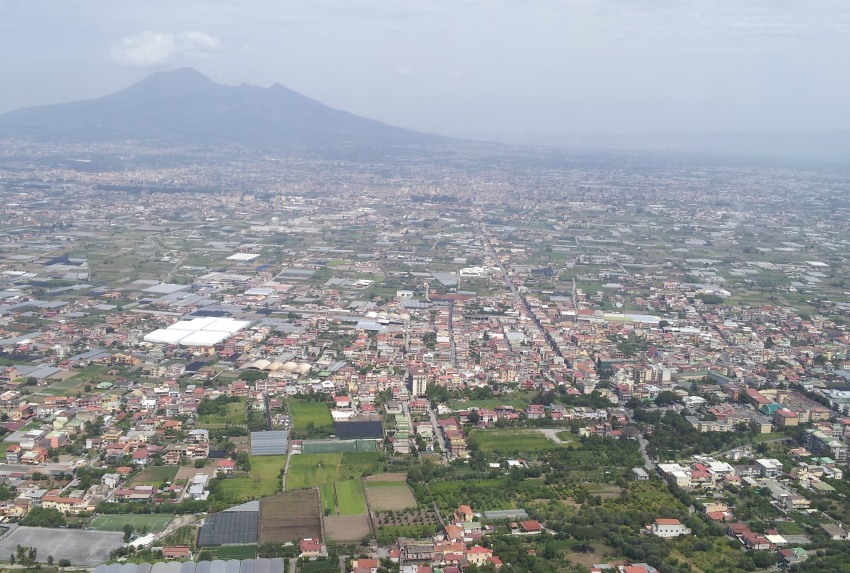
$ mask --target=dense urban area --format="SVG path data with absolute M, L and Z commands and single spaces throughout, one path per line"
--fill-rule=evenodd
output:
M 795 168 L 672 157 L 602 154 L 560 155 L 536 150 L 453 148 L 424 157 L 338 158 L 182 149 L 47 146 L 20 144 L 0 147 L 0 410 L 3 462 L 0 466 L 0 559 L 17 566 L 118 573 L 485 573 L 503 572 L 718 573 L 783 569 L 798 572 L 850 571 L 850 441 L 850 191 L 846 174 L 823 168 Z

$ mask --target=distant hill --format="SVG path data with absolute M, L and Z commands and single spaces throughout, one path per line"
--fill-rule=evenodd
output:
M 190 67 L 155 73 L 122 91 L 100 98 L 70 103 L 33 107 L 0 114 L 0 136 L 59 142 L 94 143 L 131 140 L 167 144 L 202 145 L 241 145 L 253 147 L 318 150 L 327 149 L 376 149 L 411 146 L 416 147 L 451 142 L 450 138 L 403 129 L 332 108 L 277 84 L 267 88 L 247 85 L 227 86 L 218 84 Z

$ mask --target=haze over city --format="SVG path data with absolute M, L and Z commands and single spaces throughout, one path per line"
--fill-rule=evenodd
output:
M 55 573 L 850 573 L 850 113 L 846 104 L 850 9 L 842 2 L 649 0 L 481 1 L 141 2 L 84 0 L 51 4 L 0 2 L 0 423 L 0 572 Z
M 406 128 L 464 138 L 551 144 L 585 135 L 772 130 L 811 131 L 850 129 L 850 112 L 845 104 L 850 80 L 838 70 L 850 69 L 850 9 L 843 1 L 793 2 L 616 1 L 456 2 L 442 1 L 390 3 L 367 1 L 277 2 L 258 0 L 237 3 L 88 1 L 44 4 L 2 1 L 0 67 L 5 87 L 0 94 L 0 111 L 98 97 L 125 87 L 156 71 L 191 65 L 218 83 L 268 85 L 279 83 L 333 107 Z

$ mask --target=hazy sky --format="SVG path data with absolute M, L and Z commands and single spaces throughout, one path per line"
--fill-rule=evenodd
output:
M 689 131 L 850 128 L 850 0 L 232 0 L 228 2 L 159 0 L 62 0 L 55 2 L 0 0 L 0 112 L 31 105 L 86 99 L 119 90 L 157 70 L 190 65 L 220 83 L 281 84 L 332 106 L 404 127 L 462 137 L 525 140 L 548 134 L 629 133 L 657 130 Z

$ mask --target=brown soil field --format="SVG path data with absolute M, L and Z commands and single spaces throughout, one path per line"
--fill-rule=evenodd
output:
M 324 518 L 325 533 L 328 540 L 340 543 L 352 543 L 361 541 L 366 536 L 371 536 L 371 530 L 369 524 L 368 517 L 365 515 L 343 516 L 330 516 Z
M 378 485 L 372 486 L 368 481 L 364 483 L 370 509 L 373 513 L 391 511 L 403 510 L 409 508 L 416 508 L 418 504 L 410 488 L 405 484 L 385 486 Z
M 270 497 L 262 499 L 260 505 L 259 530 L 259 543 L 282 543 L 307 538 L 319 538 L 321 534 L 321 521 L 318 490 L 314 489 L 289 491 Z
M 216 471 L 215 466 L 212 465 L 201 468 L 194 468 L 194 466 L 181 466 L 174 480 L 191 480 L 196 474 L 205 474 L 211 478 L 216 477 Z

